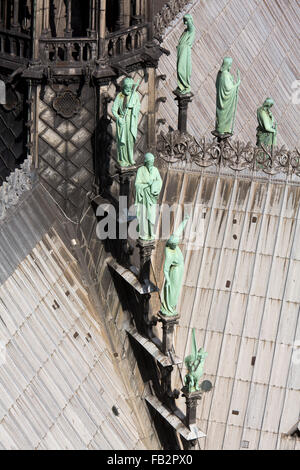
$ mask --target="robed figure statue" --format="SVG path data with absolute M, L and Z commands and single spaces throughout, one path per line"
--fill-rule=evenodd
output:
M 157 203 L 162 186 L 162 180 L 158 170 L 154 165 L 155 158 L 153 154 L 147 153 L 144 159 L 144 165 L 138 169 L 135 182 L 136 195 L 135 202 L 137 210 L 138 228 L 139 237 L 141 240 L 148 241 L 155 239 L 155 227 Z
M 166 243 L 165 252 L 164 272 L 165 282 L 163 292 L 163 299 L 160 310 L 163 315 L 169 316 L 173 316 L 177 315 L 176 309 L 182 284 L 184 271 L 184 257 L 178 245 L 182 234 L 188 220 L 189 216 L 187 216 Z
M 240 83 L 240 77 L 239 70 L 237 70 L 237 81 L 235 84 L 234 78 L 230 71 L 232 64 L 232 58 L 228 57 L 225 57 L 221 68 L 218 73 L 216 81 L 216 132 L 221 135 L 228 134 L 233 134 L 238 98 L 238 94 Z
M 257 118 L 258 122 L 257 133 L 256 135 L 257 139 L 256 145 L 259 146 L 263 145 L 263 146 L 271 148 L 276 145 L 277 141 L 277 124 L 273 116 L 271 110 L 272 105 L 273 106 L 274 102 L 272 98 L 267 98 L 264 102 L 262 106 L 257 110 Z
M 116 97 L 112 107 L 112 112 L 116 120 L 117 159 L 120 166 L 124 167 L 128 166 L 132 166 L 135 164 L 134 157 L 134 147 L 137 136 L 138 122 L 140 107 L 140 102 L 137 91 L 138 84 L 135 84 L 131 78 L 128 77 L 124 79 L 122 86 L 122 90 Z
M 192 69 L 191 50 L 195 37 L 195 28 L 191 14 L 186 14 L 183 19 L 186 28 L 180 38 L 177 48 L 177 78 L 178 86 L 176 91 L 182 94 L 186 94 L 191 93 L 191 77 Z

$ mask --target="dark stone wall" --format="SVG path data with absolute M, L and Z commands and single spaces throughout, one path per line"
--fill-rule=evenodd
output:
M 93 144 L 95 128 L 95 111 L 96 103 L 94 93 L 94 89 L 85 84 L 80 91 L 78 83 L 67 87 L 63 85 L 46 86 L 40 93 L 39 114 L 39 173 L 42 181 L 52 195 L 69 217 L 80 219 L 87 193 L 91 191 L 94 178 Z M 68 118 L 63 116 L 73 111 L 73 114 Z
M 25 131 L 24 122 L 25 124 L 24 114 L 26 111 L 24 107 L 24 94 L 23 89 L 7 87 L 6 94 L 6 105 L 0 105 L 0 186 L 5 181 L 6 177 L 20 164 L 24 161 L 26 155 L 25 148 Z

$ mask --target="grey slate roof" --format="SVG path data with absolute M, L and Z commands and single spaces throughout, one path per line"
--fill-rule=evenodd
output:
M 181 170 L 160 171 L 164 178 L 164 191 L 162 197 L 164 203 L 174 204 L 174 193 L 178 194 L 178 208 L 174 215 L 175 225 L 181 220 L 179 210 L 186 204 L 190 204 L 189 210 L 197 208 L 206 213 L 205 219 L 194 217 L 194 230 L 203 229 L 203 239 L 194 250 L 185 241 L 182 245 L 185 261 L 185 276 L 177 310 L 181 316 L 175 335 L 175 351 L 177 356 L 184 358 L 190 353 L 191 329 L 195 326 L 197 343 L 209 353 L 205 363 L 203 380 L 211 380 L 214 389 L 204 395 L 198 410 L 198 427 L 208 436 L 200 442 L 205 449 L 239 449 L 243 440 L 249 442 L 249 449 L 275 449 L 281 446 L 281 435 L 287 433 L 299 419 L 300 403 L 300 368 L 295 356 L 296 342 L 300 337 L 300 221 L 299 212 L 300 186 L 291 184 L 245 178 L 209 173 L 185 173 Z M 163 258 L 164 242 L 159 240 L 153 261 L 159 288 L 163 283 Z M 175 387 L 182 386 L 178 372 Z M 183 362 L 181 375 L 187 373 Z M 184 402 L 181 398 L 180 408 L 184 410 Z M 299 439 L 294 445 L 299 447 Z M 153 310 L 160 308 L 158 303 Z
M 131 405 L 130 385 L 124 384 L 104 329 L 95 310 L 83 285 L 76 260 L 70 250 L 70 243 L 63 236 L 62 224 L 66 222 L 46 191 L 38 184 L 10 214 L 10 218 L 1 225 L 1 234 L 0 339 L 1 343 L 0 354 L 0 449 L 129 449 L 144 448 L 135 413 Z M 118 409 L 118 417 L 113 411 L 113 407 Z
M 171 25 L 164 36 L 163 46 L 171 52 L 170 56 L 163 55 L 159 63 L 158 73 L 166 74 L 167 80 L 159 83 L 159 95 L 167 97 L 167 103 L 160 105 L 158 118 L 166 118 L 167 125 L 176 126 L 177 120 L 177 106 L 172 92 L 176 87 L 176 48 L 180 36 L 184 29 L 182 17 L 187 12 L 193 15 L 196 28 L 196 37 L 192 52 L 193 71 L 192 76 L 192 91 L 195 95 L 193 103 L 189 105 L 189 116 L 188 131 L 198 137 L 206 136 L 212 138 L 210 132 L 215 128 L 215 102 L 216 98 L 215 83 L 217 73 L 225 56 L 231 56 L 233 60 L 232 72 L 240 68 L 242 84 L 240 89 L 235 130 L 235 137 L 245 142 L 250 141 L 254 143 L 257 124 L 256 111 L 267 96 L 272 96 L 275 101 L 273 113 L 278 122 L 278 146 L 284 145 L 288 148 L 300 147 L 299 125 L 300 115 L 299 92 L 292 101 L 292 95 L 299 82 L 300 59 L 299 55 L 300 43 L 299 33 L 300 11 L 299 2 L 275 0 L 269 2 L 261 0 L 249 0 L 245 1 L 233 0 L 194 0 Z

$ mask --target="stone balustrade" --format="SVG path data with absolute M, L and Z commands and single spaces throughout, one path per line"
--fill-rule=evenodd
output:
M 141 48 L 147 42 L 148 34 L 148 24 L 140 24 L 121 31 L 111 33 L 106 37 L 105 44 L 105 48 L 104 55 L 109 58 L 113 58 L 121 55 L 135 51 Z
M 9 55 L 10 59 L 18 59 L 16 60 L 24 59 L 26 60 L 30 58 L 31 44 L 31 38 L 24 34 L 19 32 L 15 32 L 11 30 L 7 30 L 0 28 L 0 54 Z
M 86 62 L 90 62 L 97 58 L 97 40 L 89 38 L 40 38 L 40 56 L 43 62 L 49 63 L 58 62 L 67 62 L 65 63 L 76 62 L 81 63 Z

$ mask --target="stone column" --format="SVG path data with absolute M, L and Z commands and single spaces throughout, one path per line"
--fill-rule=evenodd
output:
M 147 241 L 139 239 L 138 240 L 137 247 L 139 248 L 140 252 L 140 264 L 139 279 L 142 285 L 143 284 L 149 284 L 150 282 L 150 276 L 151 258 L 152 252 L 155 248 L 155 240 Z
M 182 133 L 187 132 L 188 107 L 188 105 L 191 101 L 192 103 L 193 93 L 183 94 L 179 93 L 177 90 L 173 92 L 176 96 L 174 100 L 178 102 L 178 130 Z
M 119 212 L 118 221 L 118 233 L 120 237 L 119 241 L 119 245 L 118 256 L 117 261 L 126 268 L 130 268 L 131 263 L 130 261 L 130 257 L 133 253 L 133 247 L 128 243 L 128 238 L 121 238 L 127 234 L 128 234 L 128 227 L 130 221 L 128 217 L 128 212 L 130 204 L 131 184 L 132 179 L 136 174 L 136 166 L 132 167 L 129 169 L 116 164 L 117 175 L 120 188 L 119 195 L 126 198 L 126 202 L 119 207 L 119 210 L 121 209 L 121 213 Z M 124 212 L 127 208 L 126 219 Z
M 43 0 L 33 0 L 33 5 L 32 28 L 33 32 L 32 53 L 32 59 L 35 63 L 39 63 L 39 39 L 41 35 L 42 31 L 43 21 Z
M 119 0 L 118 13 L 118 18 L 116 23 L 116 27 L 115 29 L 116 31 L 120 30 L 124 28 L 124 18 L 125 4 L 125 0 Z
M 146 14 L 145 7 L 145 0 L 140 0 L 140 13 L 143 18 L 143 21 L 145 21 Z
M 136 0 L 135 5 L 134 20 L 134 24 L 138 24 L 142 22 L 143 17 L 142 16 L 142 1 L 140 0 Z
M 106 54 L 105 53 L 105 46 L 106 26 L 106 0 L 100 0 L 99 22 L 99 58 L 104 58 Z
M 44 37 L 48 37 L 50 36 L 49 21 L 49 14 L 50 4 L 50 0 L 43 0 L 43 19 L 42 36 Z
M 147 140 L 148 149 L 154 153 L 156 149 L 156 96 L 157 92 L 156 75 L 156 68 L 148 68 L 148 115 L 147 117 L 148 121 L 148 142 Z
M 0 27 L 3 27 L 4 25 L 4 19 L 3 2 L 4 1 L 0 0 Z
M 13 3 L 13 10 L 12 25 L 11 25 L 13 30 L 16 31 L 20 31 L 19 14 L 19 0 L 14 0 Z
M 129 0 L 124 0 L 124 26 L 125 28 L 129 28 L 130 27 L 131 11 L 131 1 Z
M 90 1 L 89 20 L 89 28 L 87 32 L 89 36 L 89 37 L 94 38 L 96 35 L 96 0 L 92 0 Z
M 188 392 L 188 390 L 185 386 L 182 390 L 183 396 L 185 397 L 186 401 L 186 416 L 185 423 L 188 428 L 192 428 L 190 427 L 196 424 L 197 419 L 196 418 L 198 401 L 201 400 L 202 396 L 202 392 L 200 391 Z
M 64 31 L 65 33 L 65 37 L 67 38 L 71 38 L 72 36 L 71 20 L 72 18 L 72 0 L 66 0 L 66 27 Z

